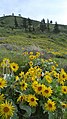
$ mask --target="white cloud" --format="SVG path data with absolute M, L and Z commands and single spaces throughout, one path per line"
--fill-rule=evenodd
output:
M 57 21 L 59 22 L 57 23 L 67 24 L 67 12 L 66 14 L 67 10 L 67 0 L 4 0 L 0 1 L 0 15 L 5 14 L 10 14 L 14 12 L 17 16 L 19 13 L 22 14 L 23 17 L 29 17 L 33 19 L 40 20 L 43 18 L 47 19 L 47 18 L 51 20 L 51 18 L 54 22 Z

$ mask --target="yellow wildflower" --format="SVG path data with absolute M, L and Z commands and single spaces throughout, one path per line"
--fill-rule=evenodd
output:
M 56 109 L 55 102 L 51 100 L 48 100 L 47 103 L 46 102 L 44 108 L 48 111 L 55 111 Z
M 30 67 L 34 66 L 33 65 L 33 62 L 31 60 L 29 63 Z
M 30 103 L 28 104 L 33 107 L 33 106 L 36 107 L 38 103 L 35 101 L 38 100 L 35 96 L 36 95 L 29 94 L 28 96 L 28 100 L 26 100 Z
M 61 104 L 62 108 L 67 108 L 67 103 L 66 105 L 63 101 Z
M 0 88 L 3 88 L 7 86 L 7 81 L 5 79 L 1 78 L 0 79 Z
M 21 71 L 19 74 L 19 75 L 22 79 L 24 76 L 24 72 Z
M 0 92 L 0 103 L 3 103 L 4 99 L 5 99 L 4 94 L 1 94 Z
M 13 62 L 13 63 L 10 64 L 10 66 L 12 70 L 12 71 L 16 72 L 17 71 L 19 67 L 18 64 L 17 64 Z
M 67 86 L 62 86 L 61 88 L 61 92 L 64 94 L 67 94 Z
M 12 117 L 15 109 L 13 105 L 12 106 L 12 101 L 11 103 L 7 102 L 7 99 L 6 102 L 1 104 L 0 107 L 0 116 L 2 116 L 2 118 L 7 119 L 10 117 Z
M 27 95 L 23 94 L 24 95 L 20 95 L 17 100 L 17 102 L 23 102 L 25 99 L 26 101 Z
M 52 77 L 48 75 L 45 76 L 47 82 L 50 83 L 52 83 Z
M 52 92 L 52 91 L 51 87 L 47 87 L 45 86 L 42 91 L 42 95 L 46 97 L 47 98 L 51 96 Z
M 29 85 L 23 80 L 20 82 L 21 88 L 22 91 L 27 89 L 27 85 Z

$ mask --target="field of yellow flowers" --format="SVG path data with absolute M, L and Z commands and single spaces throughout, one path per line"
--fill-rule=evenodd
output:
M 0 65 L 2 72 L 1 76 L 0 77 L 0 119 L 41 119 L 39 118 L 46 119 L 66 119 L 65 113 L 66 115 L 67 111 L 67 72 L 62 68 L 60 69 L 57 63 L 51 59 L 46 60 L 42 58 L 40 52 L 23 52 L 23 55 L 26 60 L 27 57 L 27 61 L 24 69 L 24 66 L 20 66 L 15 62 L 11 62 L 10 59 L 6 58 L 3 59 L 3 61 L 1 61 Z

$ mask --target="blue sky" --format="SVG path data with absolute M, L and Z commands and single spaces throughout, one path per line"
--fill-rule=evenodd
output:
M 67 26 L 67 0 L 1 0 L 0 3 L 0 16 L 3 16 L 3 14 L 7 15 L 11 15 L 13 13 L 16 15 L 21 14 L 23 18 L 24 17 L 28 18 L 28 17 L 32 19 L 41 21 L 44 17 L 45 21 L 47 21 L 47 17 L 49 20 L 52 20 L 54 24 L 57 20 L 57 23 L 62 24 L 66 24 Z

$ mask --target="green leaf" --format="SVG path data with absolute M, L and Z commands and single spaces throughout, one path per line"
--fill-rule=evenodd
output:
M 41 100 L 39 101 L 40 107 L 43 107 L 43 101 Z
M 24 115 L 22 116 L 26 117 L 30 117 L 31 115 L 31 107 L 26 105 L 21 105 L 20 103 L 20 109 L 22 109 L 26 111 Z
M 35 113 L 36 112 L 36 108 L 34 107 L 31 108 L 31 113 Z
M 59 102 L 59 98 L 57 97 L 52 97 L 53 100 Z
M 10 118 L 13 119 L 19 119 L 19 116 L 18 118 L 17 113 L 14 113 L 13 117 Z
M 49 112 L 49 119 L 55 119 L 54 113 L 53 112 Z
M 67 119 L 67 108 L 64 112 L 64 119 Z
M 61 86 L 57 86 L 56 90 L 58 91 L 56 92 L 60 92 L 61 88 Z

